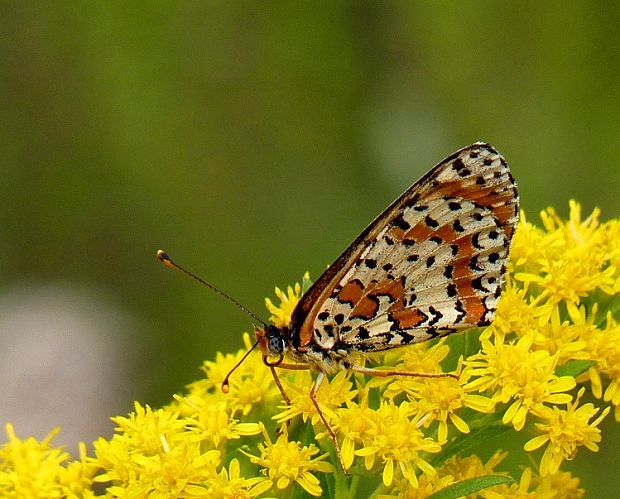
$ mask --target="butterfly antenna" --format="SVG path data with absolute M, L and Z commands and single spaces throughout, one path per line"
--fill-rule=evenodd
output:
M 159 249 L 156 253 L 157 258 L 167 267 L 180 272 L 192 278 L 221 296 L 222 296 L 234 304 L 251 317 L 265 326 L 265 327 L 269 326 L 255 314 L 248 309 L 235 299 L 220 289 L 211 284 L 189 271 L 175 263 L 168 255 L 165 251 Z
M 229 392 L 229 379 L 231 375 L 245 360 L 249 355 L 260 343 L 260 338 L 254 344 L 232 368 L 228 373 L 222 382 L 221 387 L 222 392 L 227 393 Z

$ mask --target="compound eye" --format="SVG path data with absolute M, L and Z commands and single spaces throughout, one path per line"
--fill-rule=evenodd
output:
M 284 343 L 282 338 L 278 336 L 270 336 L 268 340 L 268 347 L 270 354 L 275 355 L 283 354 L 282 353 L 284 349 Z

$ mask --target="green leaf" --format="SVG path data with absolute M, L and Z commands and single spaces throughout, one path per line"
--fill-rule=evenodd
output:
M 620 319 L 620 297 L 619 299 L 617 295 L 611 300 L 610 299 L 610 303 L 607 310 L 608 310 L 612 312 L 612 316 L 616 321 Z
M 560 366 L 555 369 L 555 375 L 560 377 L 563 376 L 570 376 L 575 377 L 587 371 L 591 367 L 597 364 L 597 362 L 592 360 L 571 360 Z
M 511 484 L 516 481 L 510 476 L 498 475 L 485 475 L 464 480 L 453 484 L 433 494 L 429 497 L 433 499 L 456 499 L 496 485 L 507 484 Z
M 465 358 L 478 352 L 481 347 L 479 337 L 484 328 L 472 328 L 461 334 L 450 335 L 445 342 L 450 346 L 450 351 L 447 357 L 442 363 L 443 371 L 450 372 L 456 370 L 459 358 L 461 355 Z
M 598 309 L 593 325 L 599 328 L 604 327 L 607 320 L 607 313 L 611 312 L 613 319 L 620 320 L 620 296 L 617 294 L 613 295 L 609 295 L 601 290 L 597 290 L 581 300 L 582 305 L 586 306 L 586 310 L 591 311 L 595 303 L 597 305 Z

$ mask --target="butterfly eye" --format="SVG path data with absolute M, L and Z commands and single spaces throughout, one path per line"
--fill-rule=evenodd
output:
M 284 347 L 284 342 L 282 337 L 278 335 L 270 335 L 268 339 L 268 350 L 271 355 L 279 355 L 283 353 Z

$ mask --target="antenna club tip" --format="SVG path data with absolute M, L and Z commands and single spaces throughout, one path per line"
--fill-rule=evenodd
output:
M 157 250 L 156 255 L 157 259 L 165 265 L 170 268 L 175 268 L 175 266 L 172 262 L 172 261 L 168 255 L 165 251 L 160 249 L 161 250 Z
M 222 392 L 226 394 L 229 393 L 230 389 L 230 384 L 229 386 L 228 380 L 227 380 L 222 383 L 221 388 Z
M 169 255 L 168 257 L 167 253 L 163 250 L 160 249 L 156 251 L 156 257 L 161 261 L 165 261 L 170 260 Z

